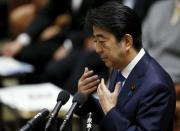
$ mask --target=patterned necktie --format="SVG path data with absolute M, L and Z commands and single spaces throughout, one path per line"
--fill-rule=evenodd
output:
M 122 72 L 118 72 L 116 80 L 116 82 L 121 82 L 122 83 L 125 79 L 125 77 L 120 73 Z
M 120 82 L 120 86 L 121 88 L 119 92 L 121 91 L 123 83 L 125 79 L 125 77 L 121 74 L 122 73 L 118 71 L 116 78 L 116 79 L 114 87 L 109 87 L 109 89 L 112 93 L 113 92 L 115 87 L 118 82 Z
M 119 94 L 121 92 L 123 85 L 124 80 L 125 82 L 125 77 L 120 73 L 122 72 L 118 72 L 116 80 L 116 84 L 119 82 L 120 82 L 120 87 Z M 117 85 L 115 85 L 115 86 L 116 86 Z

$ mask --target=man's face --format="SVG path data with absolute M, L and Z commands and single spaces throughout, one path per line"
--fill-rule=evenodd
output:
M 124 68 L 126 59 L 126 52 L 125 48 L 126 48 L 124 43 L 123 40 L 119 41 L 117 40 L 113 34 L 102 29 L 96 26 L 93 26 L 93 29 L 94 41 L 96 45 L 96 51 L 100 56 L 101 58 L 105 63 L 107 67 L 114 67 L 118 69 L 120 69 Z

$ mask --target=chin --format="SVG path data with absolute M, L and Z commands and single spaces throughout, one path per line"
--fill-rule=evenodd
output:
M 113 67 L 112 66 L 112 64 L 110 63 L 106 63 L 105 61 L 105 65 L 109 68 Z

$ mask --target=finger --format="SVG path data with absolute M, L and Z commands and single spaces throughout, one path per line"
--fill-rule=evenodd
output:
M 86 84 L 90 83 L 94 81 L 98 80 L 98 76 L 97 75 L 93 75 L 93 76 L 86 78 L 85 78 L 83 82 Z
M 104 85 L 105 85 L 104 78 L 101 78 L 101 84 Z
M 119 93 L 121 86 L 121 82 L 117 82 L 119 83 L 116 83 L 115 88 L 113 93 L 115 94 L 119 94 Z
M 88 77 L 92 76 L 93 74 L 93 70 L 90 70 L 89 72 L 89 70 L 83 74 L 81 78 L 81 80 L 83 80 L 87 78 Z
M 100 97 L 102 91 L 101 90 L 101 86 L 100 88 L 101 84 L 101 82 L 98 86 L 97 91 L 97 95 Z
M 96 91 L 98 87 L 96 86 L 95 86 L 91 88 L 83 91 L 83 93 L 90 94 Z
M 98 85 L 100 82 L 100 80 L 98 79 L 92 82 L 87 84 L 85 87 L 87 89 L 94 87 L 94 86 L 98 86 Z
M 106 86 L 103 78 L 101 80 L 101 84 L 100 82 L 101 86 L 100 87 L 102 92 L 105 93 L 109 92 L 109 91 Z
M 85 79 L 92 74 L 93 74 L 93 71 L 89 71 L 88 69 L 85 69 L 84 72 L 81 77 L 80 80 L 84 80 Z M 88 70 L 88 71 L 87 72 L 87 70 Z
M 93 70 L 88 70 L 88 71 L 84 73 L 84 77 L 88 77 L 92 75 L 94 72 Z
M 84 73 L 88 72 L 89 71 L 88 67 L 85 67 Z
M 98 86 L 98 83 L 101 81 L 96 77 L 98 76 L 93 76 L 93 77 L 85 79 L 86 80 L 81 80 L 79 83 L 79 87 L 77 88 L 81 87 L 81 90 L 86 90 L 91 88 L 95 86 Z

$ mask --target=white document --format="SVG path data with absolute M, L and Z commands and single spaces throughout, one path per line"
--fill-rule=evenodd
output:
M 0 89 L 0 101 L 5 104 L 11 107 L 12 108 L 19 110 L 19 111 L 28 112 L 38 111 L 44 108 L 46 108 L 50 110 L 50 111 L 53 109 L 57 102 L 57 98 L 60 91 L 63 91 L 60 88 L 50 83 L 43 83 L 45 84 L 40 84 L 24 85 L 11 87 L 7 87 L 3 89 Z M 67 111 L 70 107 L 72 103 L 72 96 L 71 96 L 68 102 L 64 105 L 62 107 L 60 111 L 67 112 Z
M 29 73 L 33 72 L 34 69 L 32 65 L 22 62 L 18 61 L 13 58 L 9 57 L 0 57 L 0 75 L 2 76 L 6 76 L 13 75 L 19 73 Z

